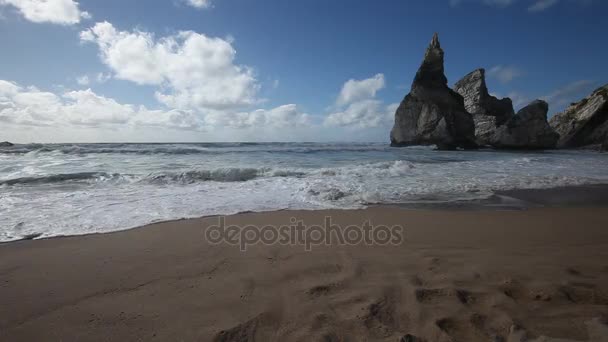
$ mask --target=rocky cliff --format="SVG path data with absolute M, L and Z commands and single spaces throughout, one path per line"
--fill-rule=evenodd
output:
M 391 145 L 396 146 L 421 145 L 436 145 L 440 149 L 475 148 L 475 128 L 472 116 L 465 109 L 463 97 L 449 88 L 444 72 L 444 52 L 441 47 L 436 33 L 426 51 L 424 59 L 414 79 L 410 92 L 401 103 L 396 112 L 394 126 L 391 132 Z
M 514 111 L 511 99 L 507 98 L 499 99 L 489 94 L 485 78 L 485 69 L 477 69 L 464 77 L 455 84 L 455 91 L 459 93 L 464 99 L 465 108 L 473 117 L 475 125 L 475 136 L 477 144 L 482 145 L 495 145 L 496 141 L 494 139 L 497 127 L 504 124 L 513 117 Z
M 560 138 L 558 142 L 558 147 L 563 148 L 573 148 L 591 145 L 603 145 L 608 147 L 608 84 L 594 91 L 591 95 L 577 103 L 574 103 L 563 112 L 555 115 L 550 121 L 550 125 L 560 134 Z
M 497 148 L 522 149 L 551 149 L 555 147 L 560 136 L 552 129 L 547 121 L 548 105 L 545 101 L 540 100 L 536 100 L 521 110 L 504 124 L 498 127 L 495 134 L 493 146 Z

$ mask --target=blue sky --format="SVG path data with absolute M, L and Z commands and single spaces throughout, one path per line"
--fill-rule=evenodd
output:
M 478 67 L 487 68 L 489 90 L 496 95 L 513 97 L 516 109 L 539 97 L 550 102 L 550 116 L 608 81 L 608 47 L 605 43 L 605 19 L 608 3 L 598 0 L 396 0 L 376 1 L 316 0 L 296 1 L 274 0 L 150 0 L 145 2 L 130 0 L 44 0 L 0 0 L 0 43 L 2 47 L 0 67 L 0 140 L 57 142 L 84 141 L 347 141 L 354 140 L 387 141 L 394 108 L 407 92 L 433 32 L 437 31 L 446 54 L 446 74 L 451 84 Z

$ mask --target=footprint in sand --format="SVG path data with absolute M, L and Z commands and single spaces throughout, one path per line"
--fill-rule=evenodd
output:
M 600 289 L 599 289 L 593 284 L 578 282 L 570 282 L 559 287 L 558 290 L 568 301 L 579 304 L 604 305 L 608 305 L 608 294 Z
M 368 306 L 366 315 L 363 317 L 364 323 L 368 330 L 376 337 L 387 337 L 392 335 L 396 331 L 398 319 L 397 319 L 395 303 L 398 303 L 392 292 L 389 291 L 385 296 Z
M 511 327 L 509 335 L 506 342 L 604 342 L 608 341 L 608 321 L 597 318 L 584 323 L 587 327 L 589 339 L 585 341 L 566 339 L 554 338 L 543 336 L 536 339 L 529 339 L 526 332 L 523 328 L 515 326 Z
M 486 327 L 486 323 L 487 317 L 480 314 L 474 313 L 467 318 L 463 317 L 454 318 L 456 317 L 448 317 L 440 319 L 435 322 L 436 326 L 453 341 L 492 341 L 491 335 Z
M 460 303 L 465 305 L 473 303 L 476 299 L 476 296 L 470 292 L 466 290 L 458 289 L 442 288 L 434 289 L 426 289 L 420 288 L 415 290 L 415 294 L 416 300 L 420 303 L 429 303 L 438 302 L 447 298 L 456 298 Z
M 315 286 L 311 288 L 307 291 L 308 295 L 312 298 L 317 298 L 319 297 L 328 295 L 333 291 L 339 287 L 339 283 L 333 283 L 331 284 L 321 285 Z
M 230 329 L 221 331 L 217 334 L 213 340 L 213 342 L 246 342 L 251 341 L 264 340 L 272 335 L 276 321 L 267 313 L 262 313 L 257 316 Z

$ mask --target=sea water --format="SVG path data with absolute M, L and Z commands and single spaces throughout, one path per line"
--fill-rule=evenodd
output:
M 247 211 L 267 211 L 285 209 L 338 209 L 361 208 L 374 204 L 415 203 L 439 203 L 485 199 L 498 190 L 542 188 L 576 185 L 608 183 L 608 154 L 582 151 L 509 152 L 487 150 L 473 151 L 437 151 L 430 147 L 393 148 L 384 143 L 196 143 L 192 144 L 31 144 L 0 148 L 0 241 L 10 241 L 32 234 L 40 234 L 44 237 L 114 231 L 159 221 Z

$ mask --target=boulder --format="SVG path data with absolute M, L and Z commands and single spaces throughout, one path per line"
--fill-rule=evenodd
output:
M 574 148 L 592 145 L 598 145 L 605 144 L 608 140 L 608 84 L 594 91 L 590 96 L 568 107 L 564 112 L 557 114 L 551 118 L 550 124 L 560 136 L 557 146 L 560 148 Z
M 463 97 L 448 87 L 444 71 L 444 52 L 441 48 L 437 33 L 435 34 L 427 50 L 423 61 L 414 79 L 410 92 L 401 103 L 395 114 L 395 123 L 390 135 L 392 146 L 427 145 L 435 145 L 440 149 L 475 148 L 475 128 L 472 116 L 465 110 Z
M 480 145 L 495 145 L 494 139 L 497 127 L 504 124 L 513 117 L 514 111 L 511 99 L 507 98 L 499 99 L 489 94 L 485 78 L 485 69 L 477 69 L 464 77 L 455 84 L 455 91 L 459 93 L 464 99 L 465 108 L 473 117 L 475 128 L 475 133 L 476 143 Z
M 3 141 L 5 142 L 0 142 L 0 147 L 10 147 L 15 145 L 7 141 Z
M 498 127 L 495 134 L 493 146 L 497 148 L 520 149 L 551 149 L 556 147 L 559 136 L 550 126 L 547 121 L 548 105 L 545 101 L 537 100 L 522 109 L 504 124 Z

